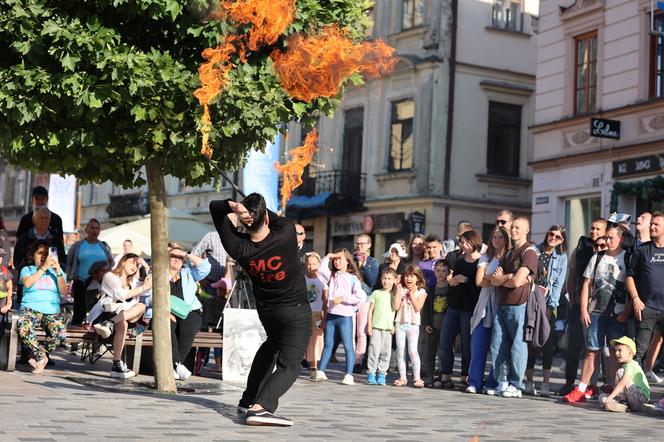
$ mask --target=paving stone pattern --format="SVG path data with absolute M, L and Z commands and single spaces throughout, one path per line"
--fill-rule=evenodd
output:
M 283 399 L 278 413 L 295 420 L 293 428 L 247 427 L 234 409 L 243 391 L 239 387 L 222 383 L 216 378 L 195 378 L 194 382 L 218 383 L 215 393 L 162 396 L 155 394 L 133 393 L 128 389 L 96 388 L 93 383 L 109 378 L 110 361 L 103 359 L 93 366 L 76 361 L 72 355 L 57 357 L 57 366 L 36 377 L 27 371 L 0 372 L 0 440 L 39 441 L 52 440 L 83 441 L 98 440 L 180 440 L 203 441 L 308 440 L 421 441 L 472 440 L 487 441 L 540 440 L 563 441 L 572 440 L 595 441 L 631 440 L 642 441 L 664 441 L 664 417 L 638 413 L 614 414 L 601 411 L 595 401 L 579 405 L 563 404 L 558 397 L 542 398 L 504 399 L 458 392 L 385 386 L 367 386 L 363 376 L 356 376 L 356 386 L 340 385 L 339 364 L 327 373 L 331 380 L 324 383 L 310 383 L 305 372 Z M 657 387 L 653 398 L 663 397 L 664 389 Z M 151 378 L 139 375 L 138 382 L 149 382 Z

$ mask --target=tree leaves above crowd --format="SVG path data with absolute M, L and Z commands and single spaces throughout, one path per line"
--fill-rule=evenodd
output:
M 72 173 L 83 179 L 97 182 L 108 180 L 127 186 L 143 184 L 139 171 L 147 159 L 157 157 L 163 160 L 164 172 L 183 179 L 191 186 L 208 182 L 212 170 L 199 153 L 198 119 L 201 109 L 192 94 L 199 85 L 197 71 L 203 49 L 218 44 L 225 34 L 241 31 L 229 23 L 206 19 L 213 8 L 207 2 L 198 0 L 100 0 L 93 2 L 79 0 L 45 1 L 5 0 L 0 7 L 0 38 L 4 43 L 0 49 L 0 152 L 12 162 L 34 170 Z M 216 125 L 211 137 L 215 158 L 221 167 L 235 169 L 251 148 L 260 148 L 276 134 L 278 125 L 293 119 L 305 119 L 320 112 L 331 113 L 338 99 L 320 99 L 307 103 L 292 100 L 281 88 L 273 72 L 268 56 L 274 47 L 249 55 L 247 64 L 240 64 L 232 71 L 230 85 L 213 105 L 212 116 Z M 361 39 L 369 22 L 364 13 L 373 1 L 343 0 L 324 2 L 316 0 L 297 0 L 297 18 L 287 31 L 313 32 L 333 23 L 346 27 L 353 38 Z M 285 44 L 283 38 L 274 46 Z

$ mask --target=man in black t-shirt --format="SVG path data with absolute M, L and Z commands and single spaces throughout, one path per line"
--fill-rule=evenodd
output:
M 655 211 L 652 215 L 650 227 L 650 241 L 643 244 L 634 251 L 627 273 L 625 284 L 633 305 L 634 312 L 637 322 L 637 351 L 636 360 L 640 362 L 648 348 L 651 336 L 655 327 L 664 333 L 664 213 Z
M 42 186 L 35 186 L 32 191 L 32 195 L 31 199 L 33 210 L 24 215 L 21 219 L 15 235 L 17 239 L 30 231 L 34 226 L 33 217 L 33 213 L 38 208 L 43 207 L 47 207 L 49 198 L 47 189 Z M 59 238 L 62 242 L 63 232 L 63 226 L 61 217 L 55 213 L 51 212 L 51 217 L 49 225 L 49 229 L 54 236 Z
M 267 339 L 260 347 L 254 358 L 247 382 L 247 387 L 238 406 L 238 411 L 246 414 L 246 422 L 250 425 L 268 425 L 289 426 L 293 424 L 290 420 L 274 415 L 280 397 L 287 392 L 299 375 L 301 361 L 304 357 L 311 333 L 311 309 L 307 298 L 304 274 L 299 260 L 295 225 L 289 220 L 278 216 L 267 209 L 264 198 L 253 192 L 240 203 L 228 200 L 210 202 L 210 211 L 216 228 L 227 252 L 247 273 L 251 279 L 259 317 L 265 329 Z M 241 223 L 249 233 L 242 233 L 237 229 Z

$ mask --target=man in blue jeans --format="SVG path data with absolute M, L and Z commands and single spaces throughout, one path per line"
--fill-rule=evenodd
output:
M 508 398 L 520 398 L 524 387 L 523 380 L 527 363 L 528 347 L 524 337 L 526 318 L 526 305 L 531 289 L 531 282 L 529 277 L 537 271 L 538 259 L 537 250 L 526 241 L 530 225 L 528 219 L 524 217 L 518 217 L 512 221 L 510 229 L 510 236 L 513 242 L 514 249 L 504 257 L 501 263 L 492 276 L 491 284 L 499 288 L 499 306 L 494 324 L 491 341 L 492 361 L 496 378 L 499 384 L 497 395 Z

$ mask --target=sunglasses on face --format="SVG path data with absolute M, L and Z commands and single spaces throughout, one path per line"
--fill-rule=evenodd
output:
M 299 236 L 302 236 L 306 234 L 305 232 L 297 232 L 295 233 Z
M 564 239 L 560 234 L 556 234 L 553 232 L 548 232 L 548 236 L 553 239 L 559 241 L 563 241 Z
M 170 259 L 183 260 L 185 259 L 183 257 L 174 255 L 170 255 Z
M 497 219 L 495 222 L 495 225 L 498 226 L 503 226 L 509 222 L 508 220 Z
M 605 243 L 599 243 L 595 244 L 596 249 L 601 250 L 607 249 L 608 247 L 609 246 Z

